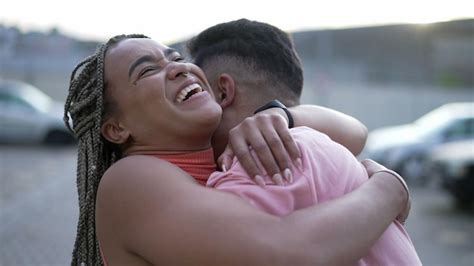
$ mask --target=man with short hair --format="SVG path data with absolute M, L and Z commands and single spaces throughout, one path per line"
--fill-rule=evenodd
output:
M 234 152 L 251 176 L 262 174 L 250 158 L 246 143 L 237 143 L 232 138 L 228 139 L 229 131 L 243 121 L 247 123 L 263 123 L 258 118 L 252 117 L 254 111 L 268 102 L 277 99 L 290 108 L 290 112 L 294 118 L 294 126 L 308 126 L 328 135 L 335 141 L 346 147 L 355 155 L 359 154 L 364 147 L 367 134 L 367 129 L 364 125 L 354 118 L 331 109 L 312 105 L 299 105 L 303 86 L 303 71 L 300 60 L 288 34 L 271 25 L 242 19 L 235 21 L 219 24 L 205 30 L 188 42 L 187 47 L 196 64 L 204 70 L 218 101 L 223 109 L 223 117 L 219 126 L 213 137 L 213 146 L 216 158 L 221 155 L 230 140 L 230 148 L 237 149 L 223 154 L 219 159 L 219 166 L 225 165 L 228 169 Z M 288 167 L 288 163 L 282 155 L 272 150 L 280 166 L 271 165 L 270 154 L 265 158 L 260 157 L 263 165 L 270 175 L 278 174 Z M 245 130 L 245 124 L 239 128 L 233 130 L 235 135 L 241 130 Z M 282 115 L 286 120 L 288 114 L 277 108 Z M 295 157 L 290 150 L 290 157 Z M 255 139 L 262 138 L 258 134 Z

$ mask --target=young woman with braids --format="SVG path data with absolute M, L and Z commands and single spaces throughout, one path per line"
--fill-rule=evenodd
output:
M 189 174 L 162 158 L 182 153 L 199 151 L 212 154 L 210 139 L 219 122 L 222 110 L 215 101 L 203 72 L 193 64 L 186 63 L 176 51 L 139 35 L 114 37 L 78 65 L 72 74 L 70 88 L 65 108 L 65 121 L 69 126 L 69 118 L 79 142 L 77 176 L 80 210 L 76 241 L 73 253 L 72 265 L 102 265 L 98 239 L 109 265 L 292 265 L 345 263 L 355 261 L 364 254 L 405 206 L 408 195 L 397 179 L 385 172 L 377 172 L 357 190 L 335 200 L 297 211 L 285 217 L 276 217 L 259 211 L 238 197 L 199 185 Z M 198 92 L 185 101 L 181 94 L 184 89 Z M 368 172 L 381 170 L 378 165 L 371 165 Z M 202 162 L 214 167 L 211 161 Z

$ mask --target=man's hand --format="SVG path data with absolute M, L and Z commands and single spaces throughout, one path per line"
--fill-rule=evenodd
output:
M 217 161 L 223 172 L 230 168 L 234 155 L 235 155 L 249 175 L 254 178 L 257 184 L 264 186 L 263 175 L 263 170 L 259 168 L 257 163 L 251 155 L 251 149 L 255 152 L 267 174 L 271 176 L 275 183 L 281 185 L 283 184 L 283 176 L 288 182 L 292 182 L 292 174 L 290 170 L 291 159 L 299 168 L 301 165 L 300 152 L 288 129 L 288 123 L 285 112 L 278 108 L 271 108 L 247 118 L 229 132 L 229 142 L 226 148 Z
M 403 179 L 402 177 L 392 170 L 390 170 L 374 161 L 369 159 L 367 159 L 360 162 L 364 165 L 369 176 L 369 178 L 376 174 L 377 173 L 384 172 L 390 174 L 398 179 L 403 186 L 407 193 L 407 203 L 405 207 L 400 214 L 396 218 L 400 223 L 404 224 L 406 220 L 408 217 L 411 207 L 411 202 L 409 194 L 408 187 L 406 183 Z

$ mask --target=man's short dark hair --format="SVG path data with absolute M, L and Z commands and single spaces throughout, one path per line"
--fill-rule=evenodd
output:
M 264 74 L 268 83 L 272 86 L 276 86 L 282 89 L 283 94 L 292 98 L 291 100 L 298 102 L 301 95 L 303 84 L 303 72 L 300 60 L 294 48 L 293 42 L 288 34 L 274 26 L 265 23 L 243 19 L 233 21 L 216 25 L 207 29 L 189 41 L 187 45 L 188 51 L 194 60 L 195 64 L 201 67 L 210 62 L 224 58 L 233 60 L 237 60 L 242 64 L 252 69 L 252 75 L 260 75 Z

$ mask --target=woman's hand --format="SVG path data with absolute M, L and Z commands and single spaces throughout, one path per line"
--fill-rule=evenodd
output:
M 290 170 L 291 160 L 299 167 L 301 166 L 300 152 L 288 129 L 288 121 L 285 112 L 278 108 L 271 108 L 247 118 L 229 132 L 229 141 L 225 150 L 217 160 L 220 167 L 225 171 L 231 167 L 232 161 L 235 155 L 249 175 L 254 178 L 257 184 L 264 186 L 262 174 L 268 173 L 276 184 L 283 185 L 283 177 L 290 183 L 292 180 L 292 174 Z M 251 154 L 251 150 L 254 151 L 264 169 L 260 169 L 257 162 Z

